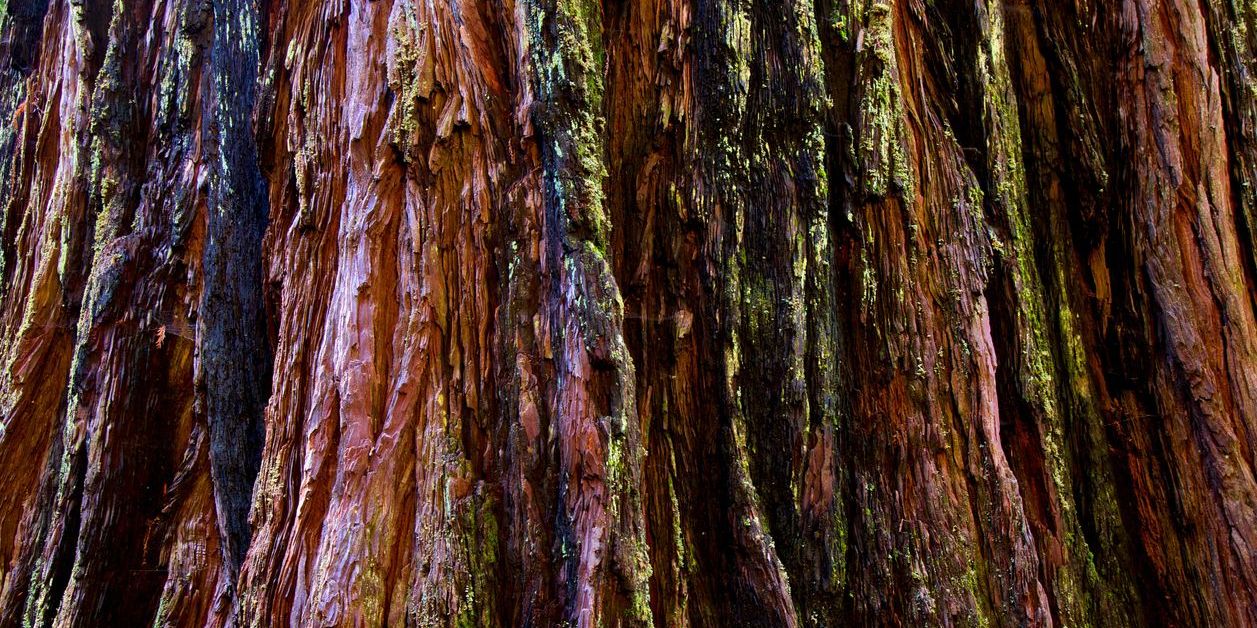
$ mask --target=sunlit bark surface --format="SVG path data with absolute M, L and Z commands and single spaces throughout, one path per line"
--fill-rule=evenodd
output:
M 1236 0 L 264 0 L 0 0 L 0 626 L 1084 626 L 1257 626 L 1257 3 Z

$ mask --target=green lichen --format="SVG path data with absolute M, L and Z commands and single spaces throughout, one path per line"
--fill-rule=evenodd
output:
M 856 48 L 857 84 L 861 86 L 857 108 L 857 134 L 853 157 L 854 163 L 863 164 L 861 191 L 867 196 L 882 197 L 892 192 L 892 185 L 905 197 L 911 197 L 914 185 L 908 150 L 909 135 L 904 114 L 894 35 L 894 12 L 892 4 L 884 0 L 866 0 L 853 2 L 853 22 L 860 25 Z
M 633 365 L 621 334 L 623 304 L 608 260 L 611 228 L 605 205 L 606 154 L 605 122 L 602 118 L 605 53 L 602 47 L 601 3 L 594 0 L 534 0 L 528 3 L 526 37 L 532 87 L 540 106 L 533 110 L 543 161 L 542 178 L 546 189 L 547 215 L 557 219 L 546 223 L 563 247 L 562 281 L 575 289 L 563 290 L 563 316 L 572 317 L 552 326 L 556 334 L 568 333 L 574 323 L 589 353 L 605 348 L 614 374 L 614 392 L 604 415 L 596 419 L 605 429 L 605 458 L 606 510 L 614 528 L 604 531 L 612 548 L 611 559 L 592 566 L 597 569 L 609 569 L 617 578 L 628 603 L 622 611 L 633 624 L 650 623 L 649 586 L 651 567 L 645 541 L 639 484 L 643 450 L 637 436 Z M 607 609 L 594 609 L 596 622 L 605 622 Z M 579 552 L 566 560 L 586 560 Z
M 399 146 L 408 147 L 423 125 L 419 115 L 423 103 L 432 97 L 435 81 L 429 39 L 435 35 L 429 31 L 433 26 L 419 21 L 416 6 L 407 4 L 394 11 L 391 17 L 390 30 L 393 45 L 388 67 L 389 87 L 398 95 L 393 116 L 390 121 L 393 142 Z M 290 44 L 288 65 L 294 62 L 294 49 Z M 305 98 L 305 91 L 303 87 L 303 103 Z
M 1073 626 L 1090 624 L 1092 597 L 1112 598 L 1112 588 L 1100 579 L 1096 566 L 1096 555 L 1083 538 L 1074 503 L 1075 483 L 1065 441 L 1065 409 L 1061 401 L 1062 389 L 1084 401 L 1083 407 L 1094 407 L 1089 372 L 1070 306 L 1060 297 L 1054 302 L 1055 320 L 1048 313 L 1049 296 L 1035 262 L 1035 237 L 1030 226 L 1019 120 L 1006 62 L 1002 15 L 997 10 L 990 15 L 989 35 L 978 55 L 979 70 L 986 79 L 986 123 L 993 141 L 989 158 L 993 187 L 989 202 L 1004 213 L 1008 226 L 1008 242 L 993 241 L 994 250 L 1010 262 L 1011 279 L 1018 295 L 1015 313 L 1021 349 L 1017 365 L 1023 396 L 1035 407 L 1042 418 L 1040 432 L 1044 461 L 1055 494 L 1060 498 L 1064 543 L 1071 558 L 1059 567 L 1052 580 L 1062 621 Z M 1066 253 L 1061 238 L 1053 238 L 1049 278 L 1057 295 L 1067 294 Z M 1100 488 L 1100 498 L 1092 506 L 1098 516 L 1120 526 L 1111 480 L 1096 477 L 1092 484 Z M 1101 430 L 1099 416 L 1076 407 L 1072 414 L 1085 416 L 1087 430 Z M 1063 347 L 1059 355 L 1053 351 L 1051 331 L 1054 324 Z M 1104 463 L 1097 459 L 1089 467 L 1094 476 L 1106 475 Z M 1068 381 L 1057 382 L 1058 358 Z M 1094 433 L 1092 442 L 1105 443 L 1103 435 Z
M 456 626 L 469 628 L 492 625 L 494 604 L 492 595 L 494 590 L 493 574 L 497 570 L 499 537 L 498 524 L 494 511 L 494 502 L 490 497 L 476 495 L 461 512 L 458 528 L 464 531 L 464 538 L 470 540 L 464 547 L 470 568 L 468 582 L 463 589 L 463 595 L 458 604 L 459 609 L 455 622 Z

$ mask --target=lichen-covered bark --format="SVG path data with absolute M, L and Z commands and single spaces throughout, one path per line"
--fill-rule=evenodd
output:
M 421 625 L 425 626 L 1246 625 L 1257 623 L 1257 91 L 1257 8 L 1240 0 L 934 0 L 488 0 L 442 1 L 8 0 L 0 19 L 0 625 Z
M 68 625 L 128 624 L 192 613 L 206 619 L 220 579 L 216 524 L 206 464 L 205 430 L 197 419 L 191 392 L 197 356 L 193 328 L 203 234 L 199 124 L 204 19 L 197 7 L 141 2 L 114 10 L 105 4 L 49 5 L 37 66 L 27 78 L 6 212 L 6 243 L 16 255 L 6 267 L 5 420 L 0 445 L 10 487 L 5 507 L 3 623 Z

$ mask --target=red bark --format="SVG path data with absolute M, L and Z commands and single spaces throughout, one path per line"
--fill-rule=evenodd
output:
M 1056 625 L 1247 625 L 1257 623 L 1257 95 L 1252 91 L 1257 12 L 1241 2 L 1210 1 L 882 0 L 546 0 L 267 2 L 228 0 L 10 0 L 0 20 L 0 261 L 0 625 Z

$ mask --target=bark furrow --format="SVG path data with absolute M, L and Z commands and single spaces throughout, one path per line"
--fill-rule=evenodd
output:
M 1239 0 L 459 0 L 0 0 L 0 626 L 420 626 L 1255 625 L 1257 616 L 1257 4 Z

